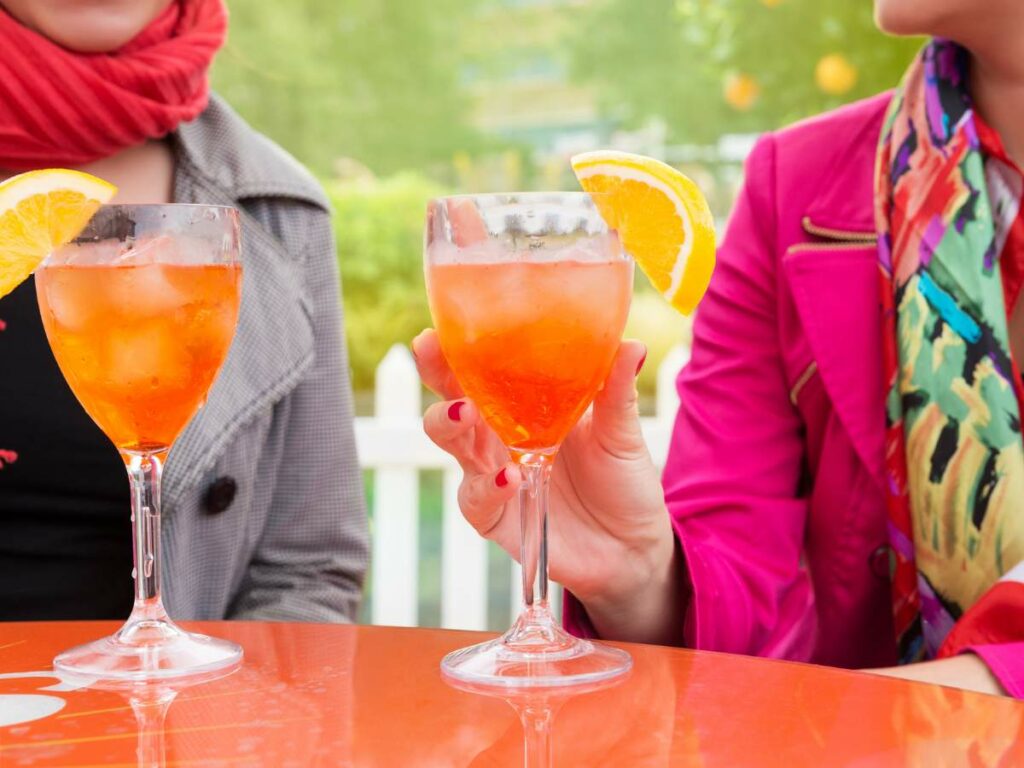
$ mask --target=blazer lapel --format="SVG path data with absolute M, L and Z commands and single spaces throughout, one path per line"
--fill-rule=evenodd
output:
M 880 346 L 879 283 L 876 246 L 871 242 L 801 243 L 790 247 L 783 259 L 783 270 L 790 287 L 825 389 L 841 423 L 848 434 L 860 459 L 881 487 L 884 482 L 884 393 Z
M 209 394 L 207 402 L 177 440 L 170 454 L 164 478 L 163 488 L 166 510 L 172 511 L 180 494 L 197 483 L 209 471 L 224 448 L 252 418 L 281 398 L 295 387 L 313 361 L 314 345 L 309 301 L 300 279 L 296 255 L 289 254 L 262 226 L 242 211 L 242 259 L 243 271 L 242 298 L 236 335 L 224 365 Z M 237 201 L 205 178 L 179 175 L 175 198 L 180 202 L 238 206 Z

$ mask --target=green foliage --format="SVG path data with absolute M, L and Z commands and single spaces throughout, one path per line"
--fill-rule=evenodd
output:
M 680 0 L 595 0 L 568 42 L 573 51 L 574 75 L 599 89 L 606 110 L 635 123 L 651 117 L 663 117 L 676 141 L 711 142 L 723 133 L 769 129 L 895 86 L 921 41 L 886 37 L 875 28 L 868 0 Z M 824 55 L 840 53 L 858 70 L 856 86 L 841 96 L 830 96 L 819 89 L 815 81 L 815 66 Z M 760 87 L 760 96 L 749 112 L 738 111 L 726 103 L 723 94 L 725 78 L 736 72 L 752 76 Z
M 688 343 L 691 337 L 692 320 L 682 316 L 675 310 L 657 293 L 650 289 L 647 279 L 642 277 L 638 281 L 638 286 L 633 295 L 629 317 L 623 337 L 641 340 L 647 347 L 647 359 L 638 379 L 638 388 L 642 396 L 641 407 L 645 413 L 654 403 L 648 401 L 656 394 L 658 369 L 661 363 L 672 348 L 680 344 Z
M 430 324 L 422 267 L 423 227 L 427 201 L 445 192 L 440 187 L 416 174 L 405 173 L 380 181 L 350 182 L 328 182 L 326 187 L 335 210 L 334 219 L 346 314 L 346 325 L 355 390 L 372 389 L 376 365 L 393 344 L 407 344 L 417 333 Z
M 388 173 L 449 161 L 454 151 L 471 149 L 481 141 L 467 123 L 468 98 L 458 87 L 460 63 L 456 19 L 466 15 L 479 0 L 344 0 L 293 0 L 284 3 L 261 0 L 229 0 L 231 23 L 228 44 L 216 60 L 213 85 L 253 126 L 278 140 L 299 159 L 321 174 L 331 174 L 339 158 L 352 158 L 376 173 Z
M 359 181 L 326 182 L 333 199 L 355 389 L 371 390 L 376 366 L 392 343 L 405 343 L 430 322 L 422 275 L 422 230 L 425 201 L 449 189 L 427 178 L 449 180 L 461 191 L 573 184 L 563 156 L 531 157 L 526 137 L 515 152 L 506 136 L 579 130 L 571 121 L 594 119 L 594 131 L 659 118 L 668 126 L 671 143 L 711 143 L 724 133 L 764 130 L 895 85 L 920 41 L 887 39 L 873 27 L 869 0 L 553 0 L 541 3 L 506 0 L 298 0 L 286 3 L 261 0 L 228 0 L 232 18 L 229 41 L 214 67 L 213 84 L 243 116 L 326 179 L 339 176 L 340 162 L 368 168 Z M 651 349 L 651 361 L 640 382 L 646 393 L 652 392 L 658 360 L 689 328 L 640 282 L 627 333 L 643 339 Z M 842 54 L 858 70 L 855 88 L 840 97 L 824 94 L 815 83 L 815 67 L 822 55 Z M 723 99 L 724 79 L 737 72 L 754 77 L 761 96 L 748 112 L 737 111 Z M 715 175 L 707 168 L 686 168 L 712 196 L 720 216 L 727 212 L 732 186 L 723 181 L 716 197 Z M 565 62 L 577 83 L 567 82 Z

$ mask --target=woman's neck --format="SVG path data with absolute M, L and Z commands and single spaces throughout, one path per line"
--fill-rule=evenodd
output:
M 136 204 L 173 202 L 174 170 L 174 157 L 168 142 L 164 140 L 153 140 L 121 151 L 116 154 L 75 168 L 107 180 L 119 188 L 114 202 Z M 9 177 L 15 173 L 0 170 L 0 179 Z
M 971 52 L 970 89 L 974 106 L 984 118 L 999 134 L 1009 156 L 1020 166 L 1024 166 L 1024 121 L 1020 120 L 1024 112 L 1024 59 L 1019 54 L 1019 46 L 1014 46 L 995 55 L 981 55 Z

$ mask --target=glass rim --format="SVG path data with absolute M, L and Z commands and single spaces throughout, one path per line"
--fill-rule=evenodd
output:
M 154 211 L 163 209 L 180 210 L 213 209 L 228 212 L 232 211 L 239 212 L 238 206 L 219 204 L 187 203 L 106 203 L 98 207 L 101 209 L 110 209 L 133 210 Z
M 550 202 L 554 199 L 560 198 L 565 199 L 591 200 L 607 198 L 611 196 L 611 192 L 588 192 L 580 190 L 560 191 L 555 190 L 547 191 L 529 191 L 462 193 L 440 196 L 431 198 L 431 202 L 453 201 L 458 200 L 490 201 L 494 200 L 503 201 L 507 204 L 527 204 L 531 202 Z
M 239 209 L 230 205 L 207 205 L 199 203 L 116 203 L 99 205 L 83 228 L 68 241 L 52 249 L 39 267 L 68 266 L 76 253 L 101 243 L 118 242 L 126 250 L 122 253 L 78 262 L 77 266 L 107 266 L 133 249 L 147 246 L 145 242 L 155 237 L 163 236 L 205 243 L 202 249 L 206 255 L 202 258 L 185 259 L 180 257 L 155 259 L 152 263 L 177 264 L 181 263 L 202 264 L 241 264 L 242 217 Z

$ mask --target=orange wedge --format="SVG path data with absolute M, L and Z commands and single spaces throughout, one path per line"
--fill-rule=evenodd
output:
M 50 252 L 73 239 L 83 229 L 99 207 L 112 199 L 117 190 L 113 185 L 88 174 L 64 169 L 49 169 L 24 173 L 0 183 L 0 298 L 11 292 L 32 273 Z
M 692 312 L 706 292 L 715 264 L 715 236 L 713 218 L 705 199 L 696 185 L 681 172 L 653 158 L 616 151 L 595 151 L 574 156 L 571 160 L 572 167 L 583 189 L 592 194 L 599 211 L 609 226 L 617 231 L 627 251 L 631 254 L 657 290 L 678 310 L 687 316 Z

